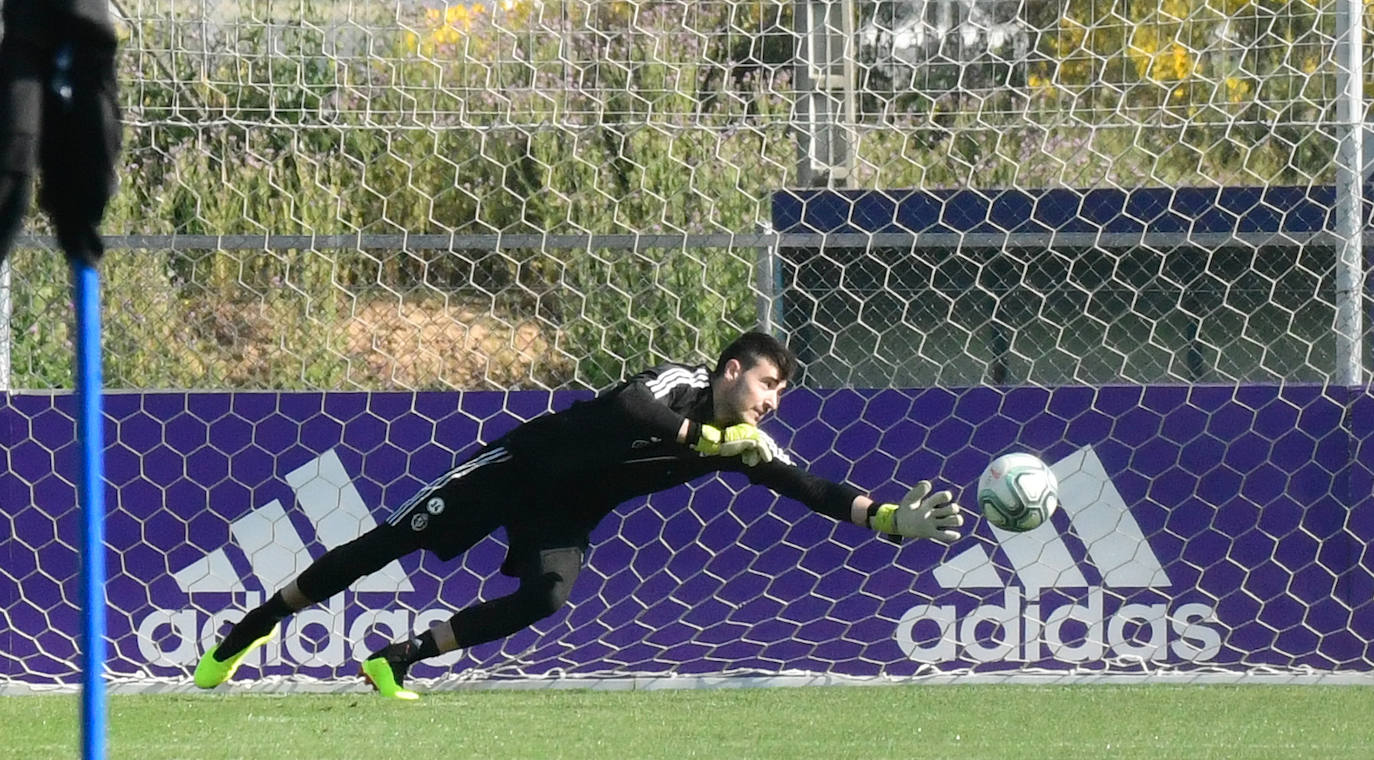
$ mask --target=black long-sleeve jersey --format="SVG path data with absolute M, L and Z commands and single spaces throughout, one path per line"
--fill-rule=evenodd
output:
M 787 454 L 779 450 L 771 462 L 746 467 L 739 457 L 704 456 L 676 440 L 684 419 L 712 425 L 715 419 L 710 374 L 706 367 L 671 363 L 646 370 L 590 400 L 573 404 L 569 409 L 531 420 L 487 447 L 503 447 L 526 466 L 536 488 L 544 497 L 546 513 L 590 529 L 616 506 L 629 499 L 666 489 L 718 471 L 742 472 L 753 483 L 762 485 L 839 521 L 849 521 L 852 502 L 861 490 L 816 476 L 796 466 Z

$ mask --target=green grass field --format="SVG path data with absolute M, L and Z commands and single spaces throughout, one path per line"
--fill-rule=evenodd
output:
M 431 694 L 419 703 L 384 702 L 370 694 L 224 695 L 116 695 L 109 697 L 108 757 L 136 759 L 445 758 L 823 758 L 833 760 L 856 758 L 1189 758 L 1324 758 L 1374 758 L 1374 686 L 1083 685 L 1079 686 L 971 685 L 835 687 L 625 692 L 593 691 L 468 691 Z M 78 756 L 75 695 L 0 697 L 0 758 L 61 758 Z

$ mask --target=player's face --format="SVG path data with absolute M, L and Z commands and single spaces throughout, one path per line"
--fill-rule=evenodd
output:
M 768 359 L 759 359 L 747 370 L 736 360 L 730 360 L 724 369 L 715 397 L 717 421 L 726 425 L 744 423 L 757 425 L 764 416 L 778 408 L 781 394 L 786 385 L 778 368 Z

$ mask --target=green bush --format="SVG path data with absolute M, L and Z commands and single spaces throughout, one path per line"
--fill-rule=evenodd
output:
M 146 13 L 128 33 L 119 65 L 130 122 L 120 191 L 107 214 L 107 233 L 211 235 L 706 233 L 751 232 L 769 217 L 769 196 L 789 182 L 796 159 L 791 78 L 790 2 L 684 4 L 680 2 L 482 3 L 395 15 L 395 6 L 327 3 L 251 1 L 225 22 Z M 116 252 L 106 265 L 108 378 L 115 387 L 600 387 L 640 364 L 668 357 L 704 359 L 756 318 L 752 249 L 625 250 L 266 248 Z M 1319 64 L 1331 20 L 1303 4 L 1167 0 L 1152 6 L 1067 0 L 1026 11 L 1037 29 L 1035 64 L 1003 73 L 1015 80 L 988 90 L 874 89 L 864 108 L 887 108 L 881 121 L 865 115 L 856 151 L 861 186 L 938 188 L 1329 182 L 1333 137 L 1310 127 L 1328 107 L 1333 76 Z M 66 268 L 52 256 L 17 257 L 14 386 L 67 387 Z M 1237 60 L 1199 52 L 1224 23 L 1280 15 L 1283 25 L 1235 24 Z M 423 354 L 450 352 L 468 369 L 425 363 Z

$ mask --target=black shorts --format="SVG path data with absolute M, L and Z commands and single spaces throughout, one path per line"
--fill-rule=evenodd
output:
M 503 447 L 495 446 L 485 449 L 426 486 L 392 512 L 385 522 L 389 529 L 404 534 L 404 540 L 449 561 L 501 527 L 505 527 L 510 546 L 501 573 L 517 578 L 535 570 L 541 552 L 574 548 L 585 556 L 590 528 L 557 516 L 557 495 L 545 493 L 538 473 Z

